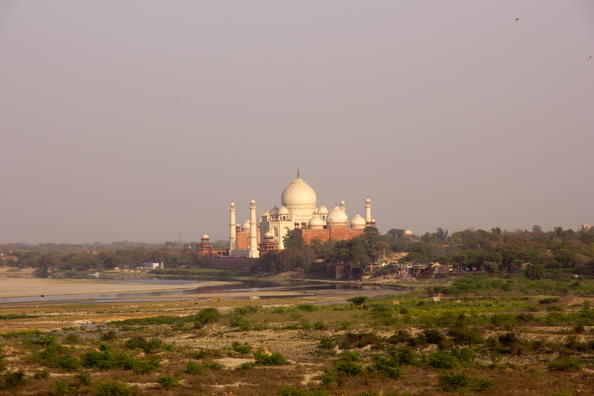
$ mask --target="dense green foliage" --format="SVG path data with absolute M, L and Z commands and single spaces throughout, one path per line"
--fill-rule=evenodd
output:
M 368 227 L 363 235 L 346 241 L 338 241 L 330 240 L 322 243 L 317 240 L 306 246 L 299 232 L 294 230 L 287 235 L 285 250 L 264 255 L 259 266 L 259 270 L 276 272 L 300 269 L 321 274 L 331 274 L 335 264 L 342 263 L 350 265 L 355 276 L 362 273 L 373 263 L 389 252 L 409 252 L 400 262 L 423 263 L 439 262 L 464 271 L 481 271 L 489 273 L 518 274 L 523 273 L 528 279 L 537 280 L 552 274 L 556 275 L 569 274 L 594 275 L 594 230 L 582 231 L 565 230 L 558 228 L 549 232 L 542 232 L 538 226 L 532 231 L 517 231 L 509 232 L 496 228 L 489 231 L 481 230 L 464 230 L 451 234 L 439 228 L 435 233 L 428 233 L 419 238 L 412 236 L 406 236 L 402 230 L 393 229 L 381 236 L 375 228 Z M 389 266 L 385 271 L 390 271 Z

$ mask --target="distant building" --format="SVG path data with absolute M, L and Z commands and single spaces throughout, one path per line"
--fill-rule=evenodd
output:
M 241 226 L 236 223 L 236 204 L 232 201 L 229 206 L 229 248 L 225 250 L 221 249 L 213 249 L 206 240 L 201 240 L 198 250 L 201 256 L 210 257 L 218 257 L 225 256 L 258 258 L 264 252 L 284 249 L 284 239 L 291 230 L 299 230 L 305 242 L 310 243 L 314 240 L 326 241 L 331 239 L 336 240 L 345 240 L 353 238 L 362 234 L 367 226 L 376 226 L 376 222 L 371 215 L 371 201 L 368 197 L 364 202 L 364 210 L 365 218 L 357 213 L 350 221 L 347 214 L 345 201 L 340 201 L 329 211 L 324 205 L 317 207 L 317 194 L 299 175 L 284 189 L 281 195 L 281 207 L 274 207 L 269 211 L 264 211 L 257 219 L 256 212 L 256 200 L 250 200 L 250 215 Z

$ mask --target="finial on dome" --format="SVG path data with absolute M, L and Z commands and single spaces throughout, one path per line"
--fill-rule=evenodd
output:
M 300 178 L 300 171 L 298 167 L 297 170 L 297 178 Z

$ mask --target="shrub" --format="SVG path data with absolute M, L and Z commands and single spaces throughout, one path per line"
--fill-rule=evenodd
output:
M 459 364 L 455 356 L 448 352 L 439 351 L 430 354 L 427 358 L 427 363 L 430 367 L 442 369 L 450 369 L 454 368 Z
M 399 366 L 400 363 L 397 356 L 389 354 L 387 355 L 374 356 L 374 360 L 373 369 L 377 370 L 388 377 L 393 379 L 397 379 L 401 377 L 402 373 Z
M 125 384 L 118 382 L 112 381 L 114 382 L 106 382 L 97 384 L 93 396 L 132 396 L 136 393 L 132 388 Z
M 238 315 L 242 315 L 247 314 L 254 313 L 260 310 L 260 306 L 249 305 L 245 305 L 247 306 L 238 307 L 234 309 L 234 313 Z
M 478 392 L 483 391 L 495 385 L 490 381 L 478 378 L 474 378 L 470 377 L 463 373 L 444 373 L 439 376 L 439 384 L 442 390 L 447 391 L 458 391 L 467 388 L 474 392 Z
M 89 386 L 91 383 L 91 377 L 89 373 L 78 373 L 74 377 L 78 384 L 82 386 Z
M 249 344 L 246 343 L 244 344 L 238 342 L 234 342 L 232 345 L 233 350 L 241 354 L 247 354 L 251 352 L 252 348 Z
M 318 309 L 319 308 L 312 304 L 301 304 L 297 306 L 297 309 L 308 312 L 312 312 Z
M 163 349 L 170 349 L 171 347 L 160 340 L 161 339 L 155 338 L 147 341 L 144 337 L 140 336 L 134 336 L 126 341 L 125 347 L 131 349 L 141 349 L 144 353 L 148 354 Z
M 336 369 L 339 374 L 347 376 L 355 376 L 362 373 L 364 369 L 363 366 L 352 361 L 346 360 L 338 360 L 335 365 L 336 365 Z
M 230 326 L 239 328 L 242 331 L 246 331 L 250 330 L 252 326 L 251 325 L 249 321 L 244 316 L 240 315 L 235 315 L 231 317 L 230 322 Z
M 43 369 L 43 370 L 38 371 L 34 374 L 34 378 L 37 379 L 45 379 L 49 378 L 50 374 L 50 373 L 47 369 Z
M 290 363 L 281 355 L 277 353 L 267 354 L 263 352 L 258 351 L 253 354 L 255 360 L 258 365 L 271 366 L 286 365 Z
M 448 335 L 452 337 L 453 341 L 457 344 L 468 344 L 468 345 L 481 343 L 483 340 L 482 336 L 483 332 L 482 328 L 477 327 L 457 326 L 448 330 Z
M 188 361 L 186 365 L 185 372 L 185 373 L 193 375 L 203 374 L 203 368 L 197 362 L 193 361 Z
M 63 342 L 67 344 L 77 344 L 81 342 L 81 338 L 78 334 L 70 333 L 65 337 Z
M 342 349 L 357 348 L 361 348 L 371 344 L 376 344 L 381 343 L 382 339 L 374 333 L 370 332 L 364 333 L 346 333 L 339 342 L 339 344 Z
M 357 307 L 361 307 L 368 299 L 368 297 L 366 296 L 354 296 L 356 297 L 349 298 L 347 301 L 351 303 L 353 305 Z
M 9 371 L 3 374 L 0 378 L 0 389 L 4 388 L 5 389 L 9 389 L 18 387 L 24 384 L 26 380 L 25 374 L 23 370 L 19 370 L 17 371 Z
M 110 331 L 104 333 L 100 336 L 100 340 L 103 341 L 111 341 L 117 338 L 117 334 L 114 330 L 110 330 Z
M 89 351 L 81 356 L 81 361 L 84 367 L 91 368 L 96 368 L 104 370 L 113 369 L 133 370 L 136 373 L 147 373 L 159 367 L 161 362 L 156 358 L 146 359 L 146 360 L 134 358 L 123 352 L 111 352 L 104 344 L 99 351 Z
M 55 382 L 54 387 L 54 394 L 59 396 L 62 395 L 68 395 L 74 392 L 75 385 L 70 382 L 69 380 L 65 379 L 61 380 L 59 380 Z
M 470 385 L 471 381 L 467 375 L 463 373 L 444 373 L 439 376 L 439 384 L 442 390 L 447 391 L 456 391 L 461 389 Z
M 79 367 L 79 361 L 74 357 L 69 355 L 67 350 L 63 347 L 55 343 L 47 345 L 45 349 L 39 352 L 35 356 L 35 360 L 42 364 L 50 367 L 59 368 L 70 371 L 75 370 Z
M 581 367 L 580 363 L 574 358 L 567 356 L 560 356 L 551 361 L 548 366 L 549 370 L 560 371 L 578 371 Z
M 163 388 L 168 390 L 180 386 L 181 384 L 178 379 L 172 376 L 161 376 L 157 381 L 160 385 Z
M 215 308 L 205 308 L 195 315 L 194 316 L 195 328 L 200 328 L 209 323 L 213 323 L 219 320 L 221 316 L 220 312 Z
M 425 338 L 425 339 L 428 344 L 435 344 L 439 345 L 443 342 L 445 338 L 443 334 L 437 330 L 433 329 L 427 329 L 422 332 Z
M 211 369 L 218 370 L 222 369 L 223 367 L 220 363 L 210 360 L 205 360 L 204 362 L 203 360 L 202 366 L 205 368 Z

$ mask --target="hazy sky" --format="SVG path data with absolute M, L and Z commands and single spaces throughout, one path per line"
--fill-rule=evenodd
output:
M 363 211 L 363 199 L 370 195 L 381 232 L 393 227 L 408 228 L 420 233 L 440 227 L 457 230 L 469 227 L 529 228 L 535 224 L 576 228 L 582 223 L 594 223 L 594 59 L 594 0 L 555 0 L 259 1 L 0 0 L 0 242 L 47 242 L 140 241 L 197 240 L 205 231 L 215 238 L 227 238 L 229 200 L 238 202 L 238 222 L 245 220 L 249 199 L 257 199 L 259 211 L 280 203 L 280 194 L 300 167 L 302 177 L 318 192 L 318 204 L 329 206 L 344 198 L 350 216 Z

